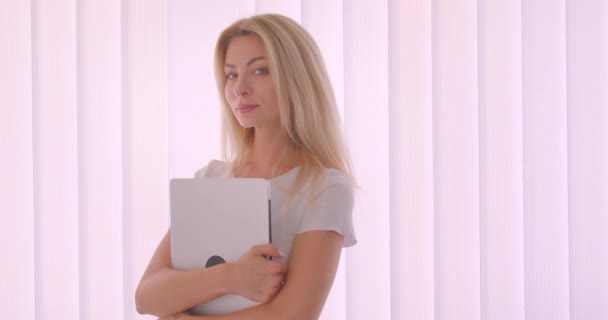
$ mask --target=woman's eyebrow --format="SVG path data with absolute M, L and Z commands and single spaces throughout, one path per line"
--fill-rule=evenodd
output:
M 249 66 L 255 62 L 259 60 L 263 60 L 266 58 L 262 56 L 258 56 L 251 59 L 247 62 L 246 66 Z M 225 64 L 225 67 L 228 68 L 236 68 L 236 66 L 231 64 Z

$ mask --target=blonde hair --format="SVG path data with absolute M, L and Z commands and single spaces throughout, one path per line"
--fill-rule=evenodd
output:
M 356 186 L 350 157 L 344 136 L 342 123 L 337 108 L 334 93 L 319 49 L 312 37 L 303 27 L 290 18 L 276 14 L 264 14 L 238 20 L 224 30 L 218 38 L 215 50 L 215 73 L 222 109 L 222 149 L 224 160 L 234 162 L 236 167 L 242 164 L 244 156 L 252 146 L 254 135 L 254 128 L 243 128 L 236 119 L 224 95 L 226 80 L 224 73 L 226 53 L 231 40 L 236 37 L 253 35 L 259 37 L 263 42 L 268 55 L 269 71 L 274 82 L 278 100 L 281 126 L 290 139 L 289 151 L 293 153 L 301 167 L 294 186 L 297 191 L 307 177 L 312 177 L 313 188 L 325 168 L 335 169 L 343 173 L 354 187 Z

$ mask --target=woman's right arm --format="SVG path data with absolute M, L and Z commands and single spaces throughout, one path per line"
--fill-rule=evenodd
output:
M 171 251 L 170 232 L 169 230 L 161 241 L 139 283 L 135 296 L 137 311 L 141 314 L 150 314 L 161 317 L 169 316 L 188 309 L 194 306 L 214 299 L 228 293 L 239 294 L 255 301 L 267 302 L 274 298 L 287 267 L 279 262 L 263 259 L 259 255 L 282 257 L 274 246 L 270 244 L 252 247 L 238 262 L 221 264 L 212 267 L 188 271 L 179 271 L 171 268 Z
M 151 260 L 138 285 L 135 296 L 137 311 L 141 314 L 150 314 L 162 317 L 186 310 L 197 304 L 219 297 L 227 292 L 225 277 L 227 270 L 227 265 L 219 265 L 213 268 L 201 269 L 189 271 L 179 271 L 171 268 L 171 252 L 170 231 L 168 231 L 158 246 Z

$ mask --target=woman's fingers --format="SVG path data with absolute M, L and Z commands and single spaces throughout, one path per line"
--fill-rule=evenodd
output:
M 280 289 L 285 275 L 287 271 L 287 265 L 275 260 L 268 260 L 267 257 L 283 258 L 284 256 L 274 244 L 264 244 L 252 247 L 243 255 L 235 265 L 237 272 L 233 278 L 236 282 L 236 293 L 246 297 L 251 300 L 266 303 L 272 300 Z
M 253 254 L 266 257 L 280 258 L 284 258 L 284 256 L 280 251 L 274 244 L 270 243 L 269 244 L 265 244 L 253 246 L 250 250 Z
M 287 271 L 287 265 L 283 263 L 275 261 L 271 261 L 266 265 L 270 266 L 268 268 L 270 273 L 275 274 L 285 274 Z

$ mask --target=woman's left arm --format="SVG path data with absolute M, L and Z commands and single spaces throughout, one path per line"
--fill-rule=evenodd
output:
M 320 315 L 333 282 L 339 262 L 344 237 L 333 231 L 307 231 L 296 236 L 289 259 L 287 272 L 284 286 L 272 302 L 225 315 L 217 316 L 191 316 L 183 314 L 172 319 L 239 320 L 271 320 L 275 319 L 306 320 L 318 319 Z

